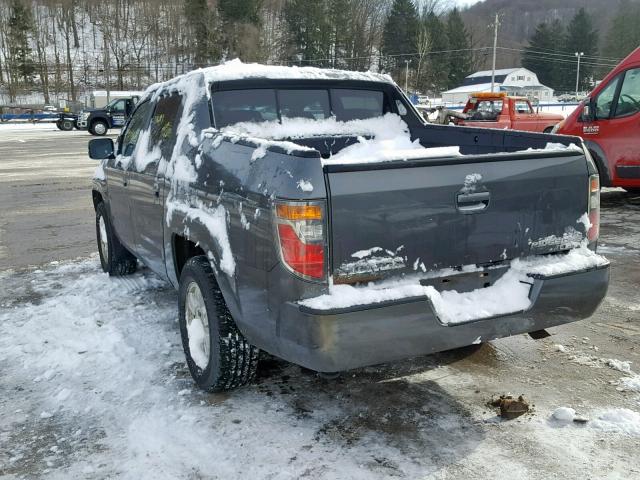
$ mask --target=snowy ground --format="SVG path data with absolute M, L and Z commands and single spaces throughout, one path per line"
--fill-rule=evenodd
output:
M 593 319 L 552 329 L 552 337 L 535 342 L 526 335 L 496 341 L 466 351 L 440 354 L 352 372 L 328 381 L 296 366 L 266 357 L 257 380 L 251 386 L 226 394 L 205 394 L 194 388 L 185 365 L 178 332 L 175 292 L 146 270 L 127 278 L 112 279 L 100 272 L 95 254 L 74 260 L 74 251 L 95 251 L 89 199 L 75 214 L 74 236 L 33 223 L 35 213 L 12 216 L 0 211 L 0 219 L 26 238 L 42 237 L 35 252 L 59 262 L 23 268 L 24 257 L 14 249 L 1 256 L 7 236 L 0 235 L 0 255 L 12 268 L 0 268 L 0 478 L 102 479 L 299 478 L 429 478 L 438 479 L 535 478 L 623 479 L 640 477 L 637 455 L 640 450 L 640 326 L 640 198 L 613 189 L 603 194 L 602 252 L 612 260 L 612 280 L 609 296 Z M 35 196 L 44 205 L 55 207 L 56 223 L 85 199 L 87 184 L 76 172 L 92 167 L 53 156 L 55 163 L 32 169 L 25 163 L 14 163 L 4 171 L 25 169 L 20 181 L 0 181 L 1 199 L 15 209 Z M 533 412 L 515 420 L 503 422 L 487 404 L 493 394 L 524 394 L 534 405 Z M 58 132 L 33 143 L 53 150 L 66 142 L 70 156 L 79 155 L 88 138 L 84 132 Z M 16 136 L 9 141 L 0 133 L 0 169 L 15 159 L 10 150 L 20 146 Z M 572 412 L 558 407 L 570 407 L 590 421 L 585 426 L 566 421 Z M 59 172 L 71 172 L 64 182 L 53 174 L 56 164 Z M 66 194 L 67 190 L 82 192 L 78 197 Z M 24 189 L 30 195 L 13 200 Z

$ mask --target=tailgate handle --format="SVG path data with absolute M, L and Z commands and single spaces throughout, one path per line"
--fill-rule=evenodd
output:
M 458 210 L 463 213 L 473 213 L 483 211 L 488 207 L 490 199 L 490 192 L 480 192 L 476 193 L 467 193 L 457 194 L 456 199 L 456 205 Z

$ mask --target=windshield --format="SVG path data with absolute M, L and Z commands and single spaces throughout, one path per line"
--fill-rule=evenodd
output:
M 213 95 L 213 105 L 216 127 L 220 128 L 237 123 L 244 122 L 258 123 L 268 121 L 279 121 L 283 118 L 303 118 L 313 120 L 321 120 L 334 117 L 339 121 L 345 121 L 378 117 L 385 113 L 384 93 L 382 91 L 350 89 L 244 89 L 238 90 L 217 91 Z

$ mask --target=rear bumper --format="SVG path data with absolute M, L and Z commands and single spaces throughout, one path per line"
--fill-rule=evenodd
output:
M 279 318 L 280 346 L 279 355 L 292 362 L 317 371 L 332 372 L 392 361 L 413 356 L 428 354 L 508 336 L 534 331 L 590 317 L 606 295 L 609 281 L 609 264 L 597 268 L 554 277 L 536 278 L 530 294 L 532 305 L 526 312 L 454 325 L 444 325 L 438 320 L 426 298 L 414 298 L 382 304 L 360 306 L 338 310 L 313 310 L 291 302 L 286 303 Z

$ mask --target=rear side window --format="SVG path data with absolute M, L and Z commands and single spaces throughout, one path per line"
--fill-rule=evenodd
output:
M 329 99 L 329 94 L 327 90 L 278 90 L 278 96 L 280 112 L 282 118 L 305 118 L 319 120 L 329 118 L 331 114 Z
M 382 91 L 366 90 L 343 89 L 331 89 L 331 96 L 333 111 L 338 121 L 346 121 L 358 119 L 364 119 L 382 116 L 384 112 L 384 94 Z
M 163 97 L 158 101 L 151 121 L 151 125 L 149 146 L 151 150 L 157 146 L 159 146 L 162 158 L 170 159 L 176 140 L 176 126 L 181 115 L 181 96 L 172 93 L 172 95 Z
M 146 128 L 148 117 L 150 110 L 150 102 L 147 101 L 139 105 L 130 119 L 122 138 L 122 142 L 119 153 L 125 156 L 131 156 L 133 153 L 142 129 Z
M 213 94 L 213 104 L 215 123 L 218 128 L 241 122 L 249 122 L 256 123 L 268 121 L 278 120 L 278 115 L 275 91 L 271 89 L 247 89 L 245 90 L 240 90 L 218 91 Z
M 631 115 L 640 111 L 640 68 L 637 68 L 626 71 L 622 85 L 619 94 L 614 116 L 617 117 L 621 117 Z

